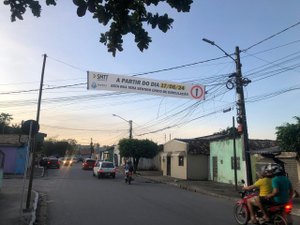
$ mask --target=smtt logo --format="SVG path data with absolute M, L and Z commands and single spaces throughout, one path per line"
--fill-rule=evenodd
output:
M 108 77 L 108 75 L 104 74 L 97 74 L 96 77 L 98 81 L 107 81 Z M 95 78 L 95 75 L 94 76 Z

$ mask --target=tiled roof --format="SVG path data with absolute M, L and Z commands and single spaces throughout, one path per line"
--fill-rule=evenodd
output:
M 181 141 L 188 143 L 189 148 L 188 150 L 188 154 L 197 155 L 201 154 L 205 155 L 209 155 L 210 151 L 209 150 L 209 140 L 200 138 L 196 138 L 192 139 L 175 139 Z
M 252 151 L 260 150 L 270 148 L 277 146 L 277 142 L 273 140 L 264 140 L 254 139 L 250 139 L 249 142 L 249 150 Z

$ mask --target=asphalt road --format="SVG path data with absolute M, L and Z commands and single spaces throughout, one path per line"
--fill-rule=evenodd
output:
M 115 179 L 110 178 L 98 179 L 92 176 L 92 172 L 82 170 L 80 164 L 76 164 L 70 167 L 63 167 L 58 170 L 48 170 L 48 174 L 44 178 L 35 180 L 34 185 L 35 189 L 42 192 L 47 193 L 48 201 L 48 213 L 47 225 L 99 225 L 104 224 L 115 225 L 119 224 L 126 225 L 194 225 L 198 224 L 205 225 L 217 224 L 228 225 L 236 224 L 233 218 L 233 206 L 234 202 L 225 199 L 212 197 L 184 190 L 164 184 L 156 183 L 152 183 L 140 177 L 136 177 L 131 185 L 125 184 L 122 175 L 118 174 Z

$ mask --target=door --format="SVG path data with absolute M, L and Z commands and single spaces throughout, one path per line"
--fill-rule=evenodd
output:
M 169 156 L 167 156 L 167 176 L 170 176 L 171 174 L 171 157 Z
M 213 157 L 212 158 L 212 163 L 213 171 L 213 175 L 212 179 L 213 181 L 217 181 L 218 179 L 218 170 L 217 161 L 217 157 L 215 156 Z

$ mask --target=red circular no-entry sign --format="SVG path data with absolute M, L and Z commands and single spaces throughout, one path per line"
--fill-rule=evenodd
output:
M 193 85 L 190 91 L 191 96 L 195 99 L 199 99 L 203 98 L 205 91 L 204 92 L 204 87 L 199 85 L 195 85 L 194 87 Z

